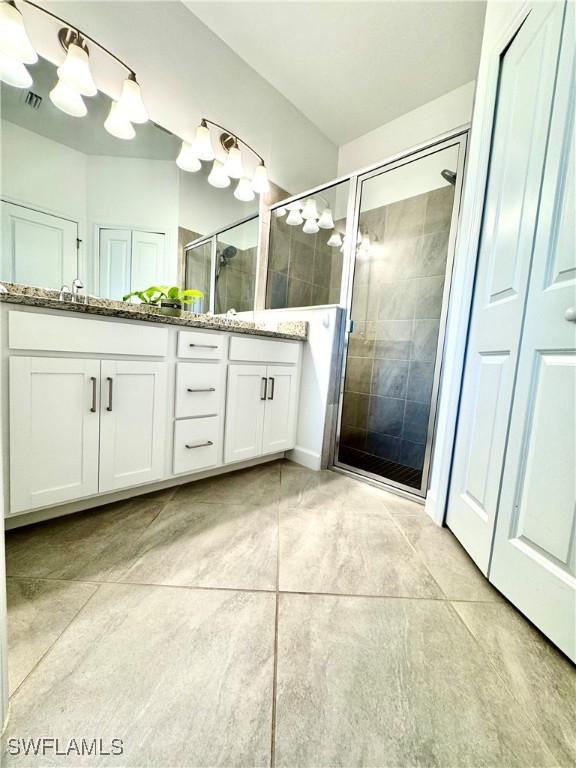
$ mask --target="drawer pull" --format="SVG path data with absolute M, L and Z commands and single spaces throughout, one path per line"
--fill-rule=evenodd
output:
M 268 381 L 266 377 L 262 377 L 261 382 L 262 380 L 263 386 L 263 391 L 261 394 L 260 399 L 262 400 L 266 400 L 267 388 L 267 381 Z
M 210 388 L 187 388 L 187 392 L 192 393 L 214 392 L 217 390 L 213 387 L 208 387 Z
M 192 444 L 187 444 L 184 446 L 188 449 L 193 449 L 203 447 L 211 446 L 214 444 L 213 441 L 208 440 L 208 441 L 202 443 Z
M 190 343 L 188 347 L 194 348 L 192 347 L 211 349 L 217 349 L 219 345 L 201 344 Z
M 106 410 L 110 412 L 113 410 L 113 377 L 107 377 L 108 387 L 108 405 Z
M 96 412 L 96 398 L 97 400 L 96 385 L 97 381 L 96 377 L 90 377 L 90 380 L 92 384 L 92 404 L 90 410 L 92 413 Z
M 274 399 L 275 381 L 274 377 L 269 377 L 270 385 L 270 393 L 268 397 L 269 401 Z

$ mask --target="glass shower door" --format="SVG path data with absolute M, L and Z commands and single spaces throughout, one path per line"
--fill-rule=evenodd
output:
M 357 227 L 349 305 L 350 330 L 347 336 L 344 372 L 341 389 L 340 414 L 335 456 L 336 465 L 424 496 L 427 488 L 438 384 L 457 215 L 454 210 L 459 188 L 464 151 L 463 138 L 458 138 L 367 174 L 358 180 Z

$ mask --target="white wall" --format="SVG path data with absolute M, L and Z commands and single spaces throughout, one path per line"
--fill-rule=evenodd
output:
M 338 175 L 344 175 L 386 159 L 400 152 L 460 126 L 471 120 L 475 83 L 472 81 L 416 109 L 340 147 L 338 158 Z

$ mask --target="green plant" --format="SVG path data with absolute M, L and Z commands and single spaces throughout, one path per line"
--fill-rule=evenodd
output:
M 124 296 L 122 300 L 127 301 L 134 297 L 138 298 L 143 303 L 158 305 L 164 300 L 174 303 L 180 304 L 192 303 L 195 299 L 204 298 L 204 293 L 196 289 L 181 289 L 176 286 L 152 286 L 142 291 L 134 291 Z

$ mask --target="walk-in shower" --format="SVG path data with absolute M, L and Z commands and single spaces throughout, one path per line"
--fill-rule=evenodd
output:
M 345 339 L 338 422 L 333 465 L 423 496 L 427 488 L 451 274 L 460 187 L 465 150 L 465 133 L 454 138 L 421 150 L 357 177 L 353 232 L 354 252 L 351 256 L 347 300 L 349 321 Z

